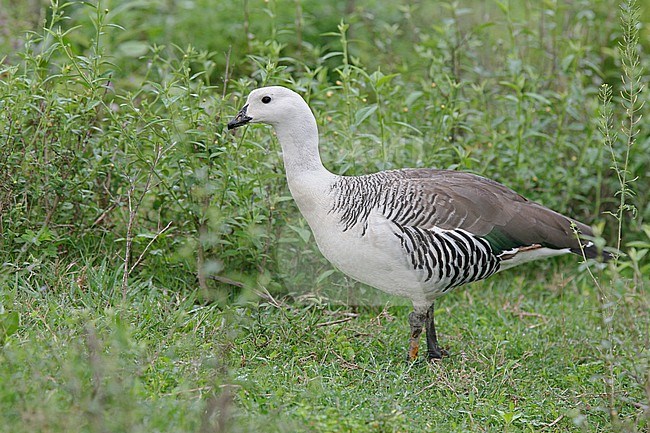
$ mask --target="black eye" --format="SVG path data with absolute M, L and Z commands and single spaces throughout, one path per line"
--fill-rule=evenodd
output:
M 265 104 L 267 104 L 271 102 L 271 97 L 269 96 L 265 96 L 260 100 Z

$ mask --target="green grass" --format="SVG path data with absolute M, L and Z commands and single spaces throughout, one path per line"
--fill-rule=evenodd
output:
M 641 332 L 650 322 L 646 300 L 627 294 L 624 307 L 633 313 L 639 331 L 630 332 L 621 322 L 614 325 L 618 340 L 614 360 L 607 360 L 597 293 L 583 277 L 577 279 L 558 266 L 549 282 L 510 273 L 492 283 L 477 284 L 440 301 L 437 314 L 442 343 L 452 354 L 443 361 L 432 365 L 405 362 L 408 307 L 363 307 L 355 309 L 319 304 L 261 302 L 257 305 L 224 307 L 197 304 L 195 297 L 162 290 L 143 283 L 134 285 L 123 304 L 118 289 L 108 296 L 106 288 L 119 285 L 119 276 L 99 267 L 68 276 L 60 291 L 25 291 L 25 282 L 16 280 L 14 308 L 22 318 L 21 329 L 5 342 L 0 363 L 2 423 L 13 431 L 434 431 L 598 431 L 648 428 L 643 377 L 635 379 L 629 373 L 647 371 L 647 347 Z M 614 369 L 613 403 L 617 414 L 611 419 L 606 383 L 611 362 Z
M 0 0 L 0 425 L 3 431 L 91 432 L 98 431 L 336 432 L 485 431 L 648 431 L 650 427 L 650 281 L 649 122 L 647 92 L 648 9 L 636 14 L 630 0 L 617 9 L 605 1 L 547 2 L 270 1 L 216 2 L 205 0 L 41 4 Z M 259 127 L 231 134 L 224 128 L 251 89 L 266 84 L 288 85 L 307 97 L 321 127 L 323 161 L 333 172 L 355 174 L 408 166 L 465 169 L 493 178 L 536 200 L 599 228 L 599 245 L 619 246 L 625 254 L 605 269 L 568 257 L 511 270 L 440 299 L 436 311 L 441 343 L 452 355 L 436 364 L 405 362 L 409 306 L 341 276 L 323 259 L 288 193 L 278 146 L 269 128 Z

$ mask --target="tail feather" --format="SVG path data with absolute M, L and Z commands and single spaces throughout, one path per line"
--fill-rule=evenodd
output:
M 583 255 L 589 259 L 599 259 L 603 262 L 607 262 L 613 258 L 613 255 L 607 251 L 599 250 L 592 242 L 588 242 L 583 248 L 572 248 L 571 252 L 578 255 Z

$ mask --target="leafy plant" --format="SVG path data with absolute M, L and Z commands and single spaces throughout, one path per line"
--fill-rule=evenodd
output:
M 92 431 L 98 428 L 135 431 L 252 430 L 279 431 L 402 431 L 407 425 L 425 431 L 644 430 L 648 424 L 648 243 L 650 142 L 647 135 L 647 13 L 625 0 L 618 23 L 608 2 L 345 1 L 283 0 L 231 2 L 189 1 L 15 2 L 0 0 L 0 327 L 0 424 L 13 431 Z M 465 169 L 499 180 L 528 197 L 596 226 L 602 236 L 593 241 L 623 250 L 615 265 L 605 269 L 585 263 L 577 273 L 570 258 L 534 264 L 449 296 L 439 306 L 447 340 L 457 355 L 442 365 L 409 366 L 400 362 L 407 313 L 398 303 L 342 276 L 322 258 L 286 187 L 279 147 L 269 128 L 258 127 L 231 134 L 224 128 L 252 88 L 269 84 L 287 85 L 306 97 L 320 125 L 324 165 L 338 174 L 360 174 L 403 166 Z

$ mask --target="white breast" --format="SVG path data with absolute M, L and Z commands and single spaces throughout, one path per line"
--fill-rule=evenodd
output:
M 420 300 L 424 303 L 431 299 L 434 291 L 430 284 L 425 284 L 423 273 L 412 268 L 404 251 L 394 233 L 395 225 L 374 209 L 370 214 L 365 228 L 359 224 L 345 231 L 339 214 L 332 212 L 318 212 L 306 217 L 311 228 L 320 251 L 336 268 L 356 280 L 374 287 L 392 295 L 409 298 L 416 302 Z

